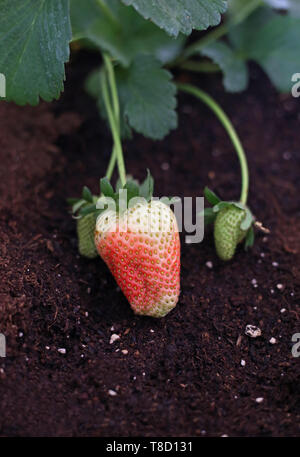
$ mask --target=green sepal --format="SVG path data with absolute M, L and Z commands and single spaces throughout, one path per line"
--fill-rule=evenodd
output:
M 204 226 L 206 227 L 214 222 L 216 218 L 216 214 L 213 210 L 213 208 L 205 208 L 204 210 L 199 213 L 198 212 L 198 216 L 203 216 L 204 218 Z
M 255 234 L 253 226 L 251 226 L 246 235 L 244 247 L 246 251 L 254 245 L 255 238 Z
M 221 199 L 211 190 L 206 186 L 204 189 L 204 195 L 205 197 L 208 201 L 210 203 L 214 206 L 221 202 Z
M 82 195 L 82 199 L 83 199 L 90 203 L 93 203 L 93 196 L 90 190 L 87 186 L 84 186 L 83 188 Z
M 73 205 L 74 205 L 81 199 L 75 198 L 67 198 L 67 200 L 66 200 L 68 204 L 68 205 L 73 207 Z
M 246 209 L 246 215 L 240 226 L 241 230 L 245 231 L 249 230 L 254 220 L 254 218 L 251 212 L 247 207 Z
M 92 213 L 96 213 L 98 211 L 97 208 L 96 204 L 93 203 L 93 204 L 86 205 L 85 207 L 80 209 L 79 214 L 79 216 L 83 217 L 87 215 Z
M 109 181 L 107 177 L 105 177 L 100 180 L 100 187 L 101 191 L 104 196 L 112 198 L 115 200 L 115 198 L 116 196 L 112 186 Z
M 124 189 L 127 190 L 127 201 L 128 203 L 131 199 L 139 196 L 139 187 L 137 183 L 133 180 L 127 180 L 126 185 L 125 183 Z
M 242 210 L 246 210 L 246 208 L 244 204 L 240 202 L 230 202 L 231 204 L 238 208 Z
M 124 188 L 123 187 L 123 186 L 120 178 L 119 177 L 116 183 L 116 193 L 120 192 L 118 191 Z M 134 181 L 139 187 L 139 182 L 138 180 L 133 178 L 132 175 L 128 174 L 127 176 L 126 174 L 126 181 Z
M 81 209 L 79 208 L 82 208 L 87 202 L 85 200 L 81 199 L 79 200 L 73 205 L 72 209 L 72 213 L 75 214 Z
M 139 196 L 144 198 L 147 200 L 145 201 L 150 201 L 153 195 L 154 184 L 154 180 L 150 173 L 149 169 L 147 169 L 147 176 L 143 183 L 140 186 L 139 192 Z
M 232 203 L 230 202 L 221 201 L 212 208 L 214 213 L 216 213 L 228 207 L 232 206 Z

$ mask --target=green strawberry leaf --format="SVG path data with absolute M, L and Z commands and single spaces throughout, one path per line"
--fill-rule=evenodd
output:
M 248 231 L 245 240 L 245 245 L 244 243 L 245 250 L 249 250 L 247 249 L 250 248 L 254 245 L 255 235 L 253 227 L 251 227 Z
M 116 76 L 120 106 L 120 118 L 121 134 L 123 138 L 131 138 L 132 135 L 131 128 L 147 137 L 155 139 L 161 139 L 168 134 L 169 131 L 177 127 L 176 98 L 176 85 L 171 81 L 171 74 L 166 70 L 162 68 L 158 60 L 151 56 L 141 55 L 137 57 L 129 68 L 116 67 Z M 107 120 L 107 115 L 103 100 L 100 83 L 100 74 L 102 70 L 98 69 L 91 73 L 87 79 L 85 85 L 87 92 L 97 100 L 98 108 L 102 117 Z
M 93 196 L 90 190 L 87 186 L 85 186 L 83 187 L 82 198 L 85 200 L 90 203 L 93 203 Z
M 229 92 L 239 92 L 245 90 L 248 85 L 249 75 L 247 66 L 243 59 L 239 56 L 237 52 L 224 42 L 218 41 L 206 46 L 201 52 L 201 54 L 213 60 L 221 69 L 224 75 L 223 82 L 225 89 Z
M 100 180 L 100 189 L 104 196 L 109 197 L 115 199 L 115 193 L 112 186 L 109 181 L 107 177 L 105 177 Z
M 154 139 L 161 139 L 169 133 L 169 131 L 177 127 L 176 98 L 176 85 L 171 81 L 172 75 L 168 71 L 162 68 L 159 61 L 149 55 L 139 55 L 133 62 L 129 68 L 117 68 L 116 72 L 118 87 L 123 114 L 127 120 L 129 125 L 137 131 L 147 137 Z
M 268 7 L 259 8 L 259 9 L 240 25 L 232 28 L 229 34 L 230 40 L 232 44 L 240 55 L 245 60 L 254 60 L 262 67 L 278 90 L 285 92 L 289 92 L 293 84 L 290 77 L 295 73 L 299 72 L 300 64 L 300 17 L 296 17 L 289 15 L 283 15 L 272 10 Z
M 63 82 L 65 78 L 64 63 L 69 60 L 69 42 L 71 38 L 71 30 L 69 14 L 69 0 L 33 0 L 29 1 L 19 0 L 0 0 L 0 28 L 1 32 L 0 41 L 0 73 L 5 74 L 6 84 L 6 96 L 3 100 L 13 101 L 20 105 L 30 104 L 36 106 L 41 98 L 47 101 L 58 99 L 63 89 Z
M 154 184 L 154 180 L 150 173 L 149 168 L 147 171 L 147 176 L 143 183 L 142 183 L 140 187 L 139 194 L 140 196 L 146 199 L 146 201 L 150 201 L 153 195 Z
M 221 14 L 226 11 L 227 2 L 220 0 L 144 0 L 122 0 L 125 5 L 132 5 L 144 18 L 149 19 L 175 37 L 181 32 L 187 35 L 191 34 L 193 29 L 202 30 L 206 29 L 210 26 L 219 24 L 221 18 Z
M 107 51 L 124 66 L 129 66 L 136 56 L 141 53 L 154 55 L 158 59 L 164 64 L 176 58 L 181 51 L 185 42 L 185 37 L 181 34 L 176 40 L 157 27 L 152 22 L 147 21 L 136 12 L 134 8 L 123 5 L 120 0 L 71 0 L 71 16 L 73 35 L 73 39 L 87 39 L 98 48 Z
M 210 203 L 213 205 L 215 205 L 222 201 L 221 200 L 215 193 L 206 186 L 204 189 L 204 195 L 205 197 L 208 201 Z

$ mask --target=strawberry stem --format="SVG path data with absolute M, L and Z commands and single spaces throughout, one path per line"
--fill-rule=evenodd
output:
M 104 52 L 103 57 L 106 69 L 108 75 L 108 79 L 110 86 L 111 93 L 113 105 L 113 108 L 116 120 L 118 124 L 118 128 L 120 131 L 120 108 L 116 81 L 114 69 L 113 65 L 109 56 L 105 53 Z
M 103 58 L 108 75 L 109 82 L 110 84 L 110 88 L 113 105 L 114 114 L 118 124 L 119 135 L 120 133 L 120 108 L 118 95 L 116 82 L 114 70 L 110 57 L 104 52 Z M 117 159 L 117 151 L 114 145 L 113 149 L 108 167 L 106 172 L 106 176 L 110 181 Z
M 123 153 L 122 146 L 120 138 L 120 130 L 119 123 L 120 125 L 119 114 L 119 104 L 114 71 L 113 67 L 110 60 L 108 56 L 104 55 L 104 59 L 106 71 L 101 73 L 101 87 L 103 95 L 104 102 L 107 113 L 110 126 L 114 142 L 114 149 L 108 171 L 110 172 L 114 158 L 114 151 L 115 151 L 117 160 L 120 179 L 123 186 L 126 184 L 126 174 Z M 110 85 L 111 95 L 113 101 L 111 104 L 108 88 L 108 80 Z
M 107 170 L 105 175 L 109 181 L 110 181 L 114 170 L 117 158 L 116 149 L 116 148 L 114 145 L 112 152 Z
M 245 153 L 242 145 L 236 131 L 227 115 L 212 97 L 203 91 L 189 84 L 182 84 L 178 83 L 177 87 L 184 92 L 191 94 L 197 97 L 211 109 L 216 115 L 226 130 L 234 146 L 238 156 L 240 164 L 241 172 L 241 182 L 242 180 L 240 202 L 246 206 L 248 196 L 249 182 L 249 174 L 247 161 Z

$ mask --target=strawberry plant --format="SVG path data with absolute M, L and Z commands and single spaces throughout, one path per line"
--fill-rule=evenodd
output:
M 214 99 L 198 88 L 175 80 L 178 70 L 222 74 L 224 87 L 227 92 L 240 92 L 246 89 L 249 83 L 248 61 L 255 61 L 262 68 L 279 91 L 288 92 L 292 85 L 291 76 L 300 69 L 300 14 L 298 1 L 280 2 L 272 0 L 89 0 L 0 0 L 0 72 L 5 76 L 6 88 L 5 100 L 21 104 L 37 105 L 41 99 L 48 101 L 58 99 L 63 89 L 65 74 L 64 64 L 69 60 L 70 46 L 92 49 L 99 53 L 99 67 L 86 77 L 85 88 L 95 101 L 112 134 L 113 147 L 105 178 L 101 180 L 99 195 L 93 195 L 85 186 L 81 198 L 70 200 L 77 225 L 79 253 L 91 259 L 99 253 L 112 272 L 135 312 L 157 317 L 163 316 L 175 306 L 178 299 L 180 260 L 178 230 L 174 216 L 169 207 L 162 202 L 152 205 L 153 178 L 149 174 L 142 186 L 126 175 L 121 139 L 131 138 L 134 131 L 154 140 L 160 140 L 177 127 L 176 96 L 180 90 L 198 98 L 213 111 L 225 128 L 235 148 L 241 166 L 242 186 L 240 198 L 236 201 L 223 201 L 206 187 L 204 194 L 212 206 L 204 211 L 205 220 L 214 224 L 214 234 L 217 253 L 222 260 L 231 260 L 238 244 L 244 240 L 246 248 L 253 244 L 255 219 L 247 205 L 249 178 L 246 156 L 240 140 L 228 117 Z M 109 216 L 99 204 L 107 205 L 110 199 L 116 201 L 117 195 L 126 189 L 128 198 L 144 198 L 125 213 L 118 205 L 114 214 Z M 150 228 L 145 228 L 147 214 L 153 217 L 158 236 L 153 238 Z M 110 183 L 115 166 L 118 170 L 119 181 L 115 191 Z M 207 33 L 188 41 L 188 37 L 193 31 L 203 31 L 208 29 Z M 164 233 L 161 221 L 163 213 L 168 215 L 169 224 Z M 112 221 L 116 222 L 117 232 L 110 231 Z M 127 230 L 120 231 L 126 218 Z M 136 229 L 141 232 L 140 238 L 133 235 Z M 285 8 L 284 14 L 278 8 Z

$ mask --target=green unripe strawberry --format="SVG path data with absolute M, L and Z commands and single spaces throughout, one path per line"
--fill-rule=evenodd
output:
M 96 204 L 98 200 L 98 196 L 93 196 L 90 190 L 85 186 L 83 190 L 81 198 L 72 198 L 68 199 L 68 203 L 72 206 L 72 211 L 73 215 L 77 220 L 78 249 L 80 254 L 85 257 L 92 259 L 98 256 L 94 241 L 94 235 L 97 217 Z
M 96 221 L 97 217 L 95 213 L 91 213 L 85 216 L 84 216 L 77 220 L 78 248 L 80 255 L 91 259 L 97 257 L 98 255 L 95 245 L 94 238 L 95 229 L 96 225 Z
M 231 205 L 219 211 L 216 217 L 214 227 L 214 235 L 216 250 L 218 255 L 222 260 L 227 261 L 233 258 L 237 246 L 245 237 L 247 233 L 247 230 L 242 230 L 240 226 L 246 215 L 246 210 L 238 208 L 237 206 Z

